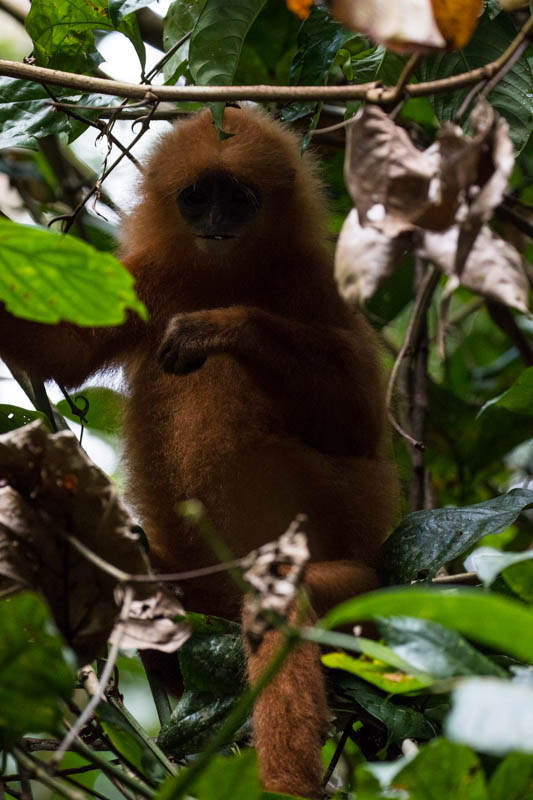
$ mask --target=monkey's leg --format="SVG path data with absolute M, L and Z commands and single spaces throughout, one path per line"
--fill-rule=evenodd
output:
M 309 798 L 318 798 L 322 796 L 321 783 L 323 769 L 321 761 L 321 750 L 329 719 L 324 680 L 320 662 L 320 649 L 316 644 L 300 642 L 291 651 L 278 672 L 256 701 L 254 712 L 254 738 L 258 756 L 261 782 L 268 791 L 293 794 Z M 250 680 L 253 686 L 259 679 L 282 645 L 283 635 L 274 630 L 267 633 L 257 651 L 248 653 L 248 668 Z M 243 626 L 246 631 L 246 608 L 243 618 Z

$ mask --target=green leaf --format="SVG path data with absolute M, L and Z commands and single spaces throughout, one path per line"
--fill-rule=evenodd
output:
M 533 795 L 533 756 L 521 753 L 511 753 L 498 765 L 491 777 L 489 785 L 489 800 L 530 800 Z
M 459 508 L 444 508 L 428 511 L 419 511 L 409 514 L 395 530 L 385 544 L 383 554 L 383 568 L 389 582 L 408 582 L 421 575 L 432 578 L 444 563 L 464 553 L 484 535 L 499 533 L 513 523 L 521 511 L 533 504 L 533 491 L 517 489 L 485 502 Z
M 443 52 L 431 58 L 423 59 L 416 73 L 421 81 L 429 81 L 449 77 L 483 66 L 499 57 L 507 48 L 517 32 L 511 16 L 506 13 L 501 13 L 494 19 L 490 19 L 490 14 L 484 13 L 471 40 L 464 49 L 454 52 Z M 510 128 L 510 135 L 517 151 L 521 150 L 528 140 L 533 128 L 533 99 L 531 88 L 533 81 L 533 71 L 526 56 L 522 56 L 505 75 L 488 96 L 491 105 L 508 121 Z M 430 99 L 436 115 L 441 121 L 453 119 L 471 87 L 462 90 L 435 95 Z
M 513 574 L 518 579 L 521 591 L 517 592 L 522 598 L 524 590 L 527 596 L 523 599 L 533 600 L 533 550 L 518 553 L 512 552 L 503 552 L 491 547 L 481 547 L 473 552 L 468 559 L 469 569 L 471 568 L 477 572 L 480 579 L 487 587 L 491 585 L 499 574 L 503 572 L 505 580 L 510 576 L 513 582 Z M 518 571 L 510 568 L 522 563 L 524 568 Z
M 152 782 L 157 785 L 168 775 L 160 763 L 146 745 L 146 743 L 124 716 L 114 707 L 106 702 L 102 702 L 98 707 L 95 714 L 103 729 L 115 749 Z
M 399 670 L 381 662 L 372 661 L 364 657 L 357 659 L 344 653 L 328 653 L 322 656 L 322 662 L 326 667 L 344 670 L 365 680 L 390 694 L 404 694 L 425 688 L 433 682 L 431 677 L 424 679 L 417 675 Z
M 6 404 L 0 404 L 0 433 L 4 433 L 8 431 L 14 430 L 35 420 L 41 420 L 45 425 L 49 427 L 49 421 L 45 414 L 34 410 L 29 410 L 15 406 Z
M 177 0 L 170 5 L 164 20 L 163 31 L 163 43 L 165 51 L 168 51 L 171 47 L 188 33 L 193 31 L 205 4 L 205 0 Z M 163 68 L 164 75 L 166 80 L 175 79 L 187 70 L 190 42 L 190 37 L 178 49 L 165 64 Z
M 134 278 L 112 254 L 100 252 L 74 237 L 23 225 L 0 219 L 0 298 L 13 315 L 40 322 L 53 323 L 64 320 L 83 326 L 120 324 L 125 321 L 127 307 L 134 310 L 144 319 L 148 317 L 143 304 L 136 298 L 133 287 Z
M 198 85 L 231 85 L 237 66 L 244 41 L 253 22 L 265 4 L 265 0 L 206 0 L 191 37 L 189 51 L 189 67 L 194 80 Z
M 333 683 L 335 691 L 354 700 L 368 713 L 386 726 L 391 741 L 400 742 L 407 738 L 412 738 L 425 740 L 431 738 L 436 734 L 432 725 L 421 712 L 399 703 L 397 698 L 385 697 L 375 689 L 362 681 L 346 674 L 346 675 L 335 676 Z
M 457 633 L 436 623 L 421 619 L 394 616 L 377 620 L 378 629 L 391 649 L 414 668 L 429 674 L 435 678 L 442 679 L 460 675 L 486 675 L 505 676 L 505 671 L 476 649 Z
M 161 729 L 157 742 L 158 746 L 166 753 L 170 753 L 177 758 L 200 752 L 212 736 L 215 730 L 221 725 L 240 697 L 240 695 L 217 695 L 207 692 L 193 692 L 186 690 L 173 710 L 170 721 Z M 231 735 L 226 744 L 236 741 L 251 734 L 251 720 L 247 720 L 237 732 Z
M 326 8 L 313 5 L 309 15 L 300 28 L 297 40 L 297 50 L 290 71 L 291 85 L 323 85 L 327 83 L 328 76 L 338 51 L 348 39 L 353 38 L 353 33 L 344 28 L 330 16 Z M 315 108 L 316 102 L 293 102 L 283 110 L 282 118 L 286 121 L 293 121 L 312 112 Z
M 70 397 L 80 409 L 85 407 L 85 400 L 88 404 L 88 410 L 86 414 L 87 427 L 92 430 L 116 436 L 120 431 L 126 403 L 126 398 L 118 392 L 106 387 L 97 387 L 89 386 L 79 389 Z M 70 404 L 66 400 L 62 400 L 56 406 L 62 415 L 74 422 L 80 422 L 79 417 L 71 412 Z
M 444 739 L 438 739 L 420 748 L 418 755 L 399 771 L 391 782 L 391 787 L 408 793 L 409 800 L 484 800 L 488 798 L 483 770 L 478 758 L 469 748 L 455 744 Z
M 234 695 L 240 689 L 244 689 L 246 685 L 246 663 L 243 648 L 242 636 L 240 632 L 233 634 L 193 634 L 180 649 L 179 654 L 180 667 L 185 688 L 192 691 Z
M 107 0 L 92 0 L 88 2 L 81 0 L 34 0 L 25 22 L 26 29 L 33 40 L 35 56 L 41 66 L 73 72 L 84 72 L 91 71 L 103 60 L 96 54 L 95 39 L 92 30 L 117 31 L 124 33 L 132 42 L 143 68 L 145 63 L 145 52 L 135 16 L 130 16 L 115 25 L 109 15 Z
M 523 371 L 519 377 L 508 390 L 484 404 L 480 410 L 478 416 L 483 414 L 490 408 L 495 406 L 500 408 L 504 408 L 514 413 L 529 416 L 533 416 L 533 367 L 529 367 Z
M 50 96 L 39 83 L 4 77 L 0 77 L 0 148 L 21 147 L 37 149 L 37 139 L 49 135 L 60 134 L 70 142 L 74 140 L 86 129 L 87 125 L 68 118 L 66 114 L 54 110 Z M 54 95 L 65 102 L 75 102 L 81 99 L 79 94 L 73 95 L 73 91 L 54 87 Z
M 502 756 L 514 750 L 533 753 L 533 689 L 530 685 L 491 678 L 468 678 L 461 682 L 455 689 L 452 696 L 452 709 L 445 723 L 446 734 L 450 739 L 469 745 L 479 751 L 493 755 Z
M 109 0 L 109 14 L 114 25 L 116 26 L 128 15 L 152 4 L 154 0 Z
M 320 622 L 321 627 L 330 628 L 350 624 L 377 617 L 403 615 L 431 620 L 451 628 L 476 641 L 525 661 L 533 661 L 533 640 L 523 632 L 533 630 L 533 612 L 521 603 L 502 596 L 487 594 L 477 589 L 445 589 L 411 587 L 402 589 L 384 589 L 351 599 L 333 609 Z
M 43 732 L 58 735 L 62 712 L 61 702 L 69 699 L 74 689 L 75 673 L 73 658 L 53 626 L 45 603 L 35 594 L 23 593 L 0 601 L 0 746 L 8 747 L 16 742 L 21 736 L 30 732 Z
M 259 784 L 255 754 L 254 750 L 249 750 L 236 757 L 229 758 L 218 756 L 212 759 L 207 767 L 194 783 L 192 789 L 186 793 L 191 794 L 198 800 L 251 800 L 259 800 L 264 797 L 276 797 L 276 795 L 263 794 Z M 166 780 L 155 796 L 155 800 L 172 800 L 183 779 L 183 774 Z

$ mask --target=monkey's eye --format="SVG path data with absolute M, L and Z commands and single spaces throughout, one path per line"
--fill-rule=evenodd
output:
M 200 184 L 189 186 L 178 195 L 178 205 L 182 211 L 188 212 L 188 215 L 195 214 L 201 214 L 210 202 L 210 193 Z

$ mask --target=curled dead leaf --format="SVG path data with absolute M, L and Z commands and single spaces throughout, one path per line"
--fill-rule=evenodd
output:
M 477 236 L 459 277 L 455 273 L 455 263 L 460 226 L 455 226 L 442 233 L 425 232 L 422 244 L 418 251 L 420 256 L 427 259 L 451 277 L 446 287 L 446 293 L 449 294 L 460 285 L 528 314 L 528 295 L 529 285 L 524 260 L 515 248 L 495 234 L 488 225 L 484 225 Z
M 271 626 L 269 616 L 273 613 L 282 617 L 287 617 L 304 577 L 306 567 L 310 557 L 306 534 L 299 528 L 306 518 L 301 514 L 291 524 L 285 533 L 280 536 L 278 540 L 268 543 L 248 554 L 240 563 L 244 571 L 243 577 L 251 590 L 246 606 L 246 612 L 243 622 L 244 631 L 250 646 L 254 649 L 259 645 L 265 633 Z
M 382 44 L 390 50 L 398 53 L 427 52 L 445 47 L 446 43 L 437 26 L 430 0 L 333 0 L 332 9 L 333 15 L 348 28 L 367 33 L 376 41 Z
M 30 588 L 40 591 L 46 598 L 58 627 L 83 663 L 92 660 L 105 644 L 120 611 L 120 601 L 115 593 L 121 583 L 113 573 L 113 567 L 126 574 L 149 574 L 149 566 L 140 544 L 135 524 L 120 501 L 111 482 L 88 458 L 70 430 L 52 434 L 36 422 L 0 436 L 0 590 Z M 136 598 L 146 602 L 154 594 L 153 584 L 135 585 Z M 173 604 L 173 615 L 184 613 L 181 605 L 169 593 L 168 602 Z M 176 641 L 180 642 L 187 631 L 185 627 L 176 633 Z M 106 570 L 98 564 L 98 558 L 112 567 Z M 152 633 L 149 646 L 157 647 Z M 89 559 L 87 552 L 95 555 Z
M 335 278 L 340 291 L 347 303 L 354 309 L 374 294 L 379 285 L 395 268 L 399 259 L 408 246 L 408 239 L 401 235 L 392 237 L 371 226 L 364 227 L 360 225 L 357 210 L 353 208 L 344 222 L 338 241 L 335 256 Z
M 446 41 L 447 46 L 455 50 L 462 48 L 468 43 L 475 30 L 482 7 L 482 0 L 431 0 L 435 19 L 440 32 Z
M 507 11 L 511 11 L 516 10 L 521 8 L 525 8 L 529 6 L 529 0 L 500 0 L 500 5 L 503 10 Z

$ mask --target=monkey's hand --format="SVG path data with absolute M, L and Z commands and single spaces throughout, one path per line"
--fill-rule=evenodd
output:
M 201 368 L 210 354 L 210 342 L 216 333 L 216 328 L 209 321 L 209 311 L 194 312 L 178 314 L 171 319 L 158 352 L 157 357 L 165 372 L 178 375 L 187 375 Z

